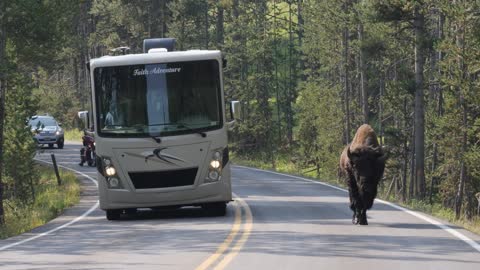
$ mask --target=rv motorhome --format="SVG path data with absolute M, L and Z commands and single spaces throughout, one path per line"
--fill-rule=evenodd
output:
M 200 206 L 213 215 L 226 215 L 226 205 L 232 198 L 229 156 L 227 144 L 227 130 L 233 122 L 233 118 L 238 118 L 240 107 L 238 102 L 231 102 L 232 122 L 226 119 L 223 87 L 222 68 L 224 62 L 220 51 L 210 50 L 174 51 L 174 39 L 150 39 L 144 41 L 144 54 L 126 54 L 92 59 L 89 63 L 92 86 L 92 101 L 96 149 L 96 164 L 98 172 L 100 204 L 100 208 L 106 211 L 107 220 L 119 219 L 122 213 L 132 213 L 141 208 Z

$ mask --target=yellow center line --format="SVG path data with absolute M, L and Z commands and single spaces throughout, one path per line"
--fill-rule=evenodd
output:
M 229 247 L 232 242 L 239 231 L 241 226 L 241 213 L 240 204 L 237 202 L 235 202 L 235 216 L 234 223 L 231 230 L 229 234 L 225 240 L 212 255 L 208 258 L 199 266 L 194 270 L 204 270 L 209 268 L 212 264 L 216 262 Z
M 250 209 L 248 205 L 244 200 L 240 198 L 236 198 L 236 199 L 245 211 L 245 218 L 246 218 L 244 226 L 243 233 L 241 237 L 232 248 L 230 252 L 224 257 L 214 269 L 215 270 L 221 270 L 225 268 L 238 254 L 250 236 L 253 225 L 253 217 Z

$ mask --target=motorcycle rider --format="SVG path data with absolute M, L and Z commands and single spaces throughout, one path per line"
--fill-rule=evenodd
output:
M 93 124 L 88 131 L 88 129 L 84 129 L 84 136 L 82 136 L 83 146 L 85 146 L 80 149 L 80 154 L 81 160 L 79 164 L 81 167 L 86 161 L 89 166 L 95 166 L 95 152 L 94 139 L 94 135 L 93 130 L 94 132 Z M 93 159 L 92 156 L 92 151 L 93 153 Z

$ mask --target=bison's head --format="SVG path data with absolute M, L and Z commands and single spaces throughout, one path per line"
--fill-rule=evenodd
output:
M 380 147 L 373 148 L 371 147 L 365 147 L 363 148 L 358 148 L 352 151 L 348 147 L 347 153 L 350 163 L 352 169 L 356 180 L 359 184 L 370 183 L 378 184 L 383 174 L 386 159 L 386 155 Z

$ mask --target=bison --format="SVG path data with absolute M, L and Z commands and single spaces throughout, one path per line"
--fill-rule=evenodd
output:
M 350 208 L 353 212 L 352 223 L 363 225 L 368 225 L 366 211 L 372 207 L 375 198 L 377 194 L 377 187 L 380 180 L 382 178 L 385 166 L 386 156 L 384 152 L 378 143 L 376 135 L 374 131 L 370 125 L 366 124 L 359 127 L 351 143 L 344 148 L 340 158 L 340 169 L 341 173 L 345 178 L 348 188 L 350 203 Z

